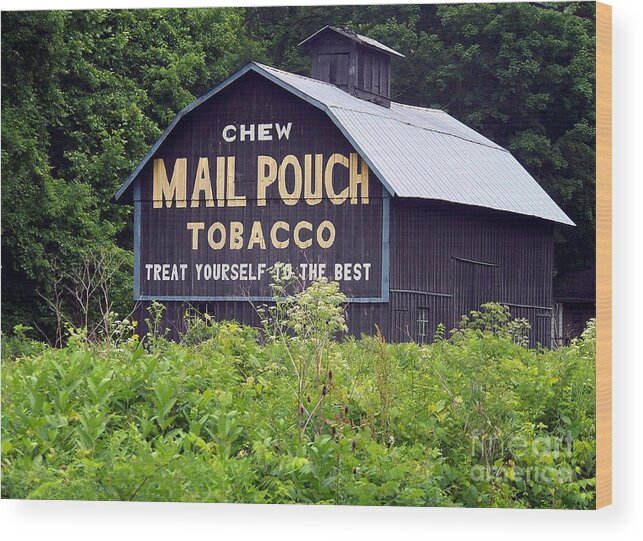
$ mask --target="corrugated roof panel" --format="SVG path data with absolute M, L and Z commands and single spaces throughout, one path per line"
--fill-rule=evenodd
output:
M 532 216 L 569 225 L 574 224 L 533 178 L 508 151 L 444 112 L 394 103 L 388 108 L 355 97 L 331 84 L 255 63 L 251 63 L 180 112 L 115 196 L 117 200 L 128 190 L 131 183 L 162 142 L 185 114 L 249 71 L 255 71 L 314 105 L 324 110 L 367 162 L 392 195 L 402 197 L 431 199 L 494 209 Z
M 391 110 L 395 112 L 396 117 L 402 119 L 407 119 L 411 123 L 424 126 L 428 128 L 457 136 L 496 148 L 502 148 L 497 144 L 458 120 L 441 110 L 429 109 L 391 102 Z
M 435 199 L 502 210 L 539 217 L 563 223 L 572 223 L 569 219 L 540 186 L 515 159 L 510 153 L 448 135 L 343 109 L 335 109 L 333 112 L 365 154 L 369 156 L 378 172 L 393 188 L 397 196 Z

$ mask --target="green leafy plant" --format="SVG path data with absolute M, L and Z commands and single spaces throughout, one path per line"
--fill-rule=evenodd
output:
M 161 347 L 143 347 L 139 341 L 91 343 L 81 333 L 62 348 L 41 348 L 2 365 L 2 497 L 16 498 L 283 503 L 329 503 L 355 505 L 489 506 L 584 509 L 593 507 L 595 499 L 595 325 L 592 321 L 581 338 L 558 350 L 528 349 L 515 339 L 510 315 L 503 306 L 484 306 L 450 336 L 430 345 L 388 344 L 380 337 L 337 338 L 340 325 L 318 322 L 316 328 L 304 330 L 282 318 L 283 332 L 267 337 L 234 322 L 207 322 L 186 344 L 163 342 Z M 300 291 L 280 299 L 296 317 L 319 318 L 311 298 Z M 310 292 L 318 303 L 323 291 L 336 292 L 333 284 L 321 283 Z M 337 303 L 322 310 L 335 318 L 343 304 Z M 302 365 L 308 374 L 298 395 Z M 303 416 L 298 413 L 299 397 L 306 404 Z
M 335 338 L 347 330 L 343 308 L 348 298 L 339 290 L 339 284 L 323 278 L 313 281 L 307 288 L 279 264 L 271 269 L 274 304 L 261 312 L 264 331 L 268 339 L 282 346 L 294 377 L 291 388 L 296 400 L 296 414 L 299 439 L 309 429 L 319 434 L 323 427 L 324 406 L 336 385 L 333 379 L 333 349 Z

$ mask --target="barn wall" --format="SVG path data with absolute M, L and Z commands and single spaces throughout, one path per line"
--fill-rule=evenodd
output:
M 531 343 L 549 345 L 551 333 L 553 246 L 553 226 L 543 221 L 491 210 L 437 202 L 425 202 L 394 199 L 391 205 L 391 264 L 390 277 L 392 318 L 390 332 L 393 340 L 431 341 L 438 323 L 445 323 L 447 330 L 455 327 L 463 315 L 487 302 L 494 301 L 508 304 L 513 316 L 527 318 L 532 326 Z
M 254 307 L 263 304 L 270 292 L 265 281 L 261 284 L 239 283 L 227 286 L 213 281 L 205 283 L 189 275 L 185 281 L 148 281 L 146 267 L 148 263 L 186 263 L 191 267 L 196 263 L 265 263 L 271 266 L 275 261 L 338 262 L 367 262 L 372 264 L 369 282 L 342 282 L 342 290 L 354 299 L 346 313 L 353 333 L 373 333 L 373 322 L 386 319 L 388 304 L 376 301 L 389 292 L 384 281 L 389 277 L 383 271 L 388 253 L 384 248 L 385 226 L 388 222 L 388 197 L 376 176 L 370 171 L 368 202 L 364 202 L 360 195 L 355 203 L 348 201 L 339 204 L 325 195 L 321 203 L 310 206 L 304 199 L 291 206 L 279 198 L 268 198 L 262 206 L 256 201 L 257 155 L 269 155 L 279 161 L 288 155 L 320 154 L 327 158 L 335 153 L 346 156 L 355 151 L 325 113 L 254 73 L 249 73 L 185 116 L 169 135 L 137 177 L 134 190 L 136 239 L 135 244 L 135 300 L 140 301 L 136 319 L 144 323 L 151 300 L 156 298 L 168 307 L 163 321 L 171 338 L 177 339 L 183 329 L 183 313 L 191 306 L 220 320 L 234 320 L 253 325 L 260 323 Z M 294 246 L 281 250 L 209 250 L 202 235 L 198 252 L 191 249 L 191 233 L 186 230 L 186 222 L 221 223 L 242 222 L 247 236 L 254 219 L 268 226 L 277 219 L 293 224 L 302 219 L 317 224 L 324 220 L 331 220 L 336 228 L 336 239 L 332 249 L 322 250 L 315 245 L 303 252 Z M 175 201 L 171 207 L 155 205 L 152 186 L 154 159 L 163 158 L 170 179 L 176 159 L 187 158 L 188 200 L 200 156 L 208 156 L 212 164 L 218 156 L 236 156 L 235 179 L 237 194 L 245 195 L 248 203 L 242 207 L 200 205 L 194 209 L 190 202 L 178 209 Z M 293 122 L 288 140 L 226 142 L 220 137 L 223 126 Z M 348 172 L 343 167 L 335 167 L 334 173 L 339 190 L 348 185 Z

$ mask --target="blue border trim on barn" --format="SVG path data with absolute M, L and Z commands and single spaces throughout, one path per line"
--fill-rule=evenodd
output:
M 383 302 L 389 302 L 390 266 L 390 196 L 384 192 L 383 203 L 382 238 L 381 256 L 382 258 L 382 277 L 381 294 Z
M 273 297 L 261 296 L 167 296 L 141 295 L 140 259 L 141 215 L 140 184 L 136 182 L 134 189 L 134 301 L 183 301 L 204 302 L 217 301 L 240 302 L 244 301 L 257 302 L 266 302 L 273 301 Z M 390 196 L 384 191 L 382 201 L 382 228 L 381 251 L 381 286 L 380 297 L 361 297 L 349 298 L 349 303 L 388 303 L 390 299 Z
M 140 182 L 134 185 L 134 299 L 136 300 L 140 295 L 140 263 L 141 241 L 141 213 L 142 209 L 141 198 L 141 185 Z
M 193 296 L 189 297 L 173 296 L 140 295 L 137 301 L 167 301 L 196 302 L 273 302 L 275 298 L 267 296 L 236 296 L 232 297 L 210 296 Z M 347 302 L 352 304 L 359 303 L 387 303 L 388 301 L 381 297 L 363 297 L 359 298 L 348 298 Z

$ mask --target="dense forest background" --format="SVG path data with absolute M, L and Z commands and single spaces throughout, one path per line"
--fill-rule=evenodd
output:
M 132 208 L 112 203 L 112 196 L 179 110 L 249 61 L 255 60 L 308 76 L 310 60 L 297 43 L 326 24 L 344 26 L 377 39 L 407 56 L 393 61 L 392 92 L 394 101 L 443 109 L 510 150 L 579 226 L 558 228 L 556 242 L 556 272 L 589 267 L 595 259 L 595 4 L 573 3 L 361 6 L 8 12 L 2 13 L 2 330 L 7 333 L 17 324 L 32 325 L 51 338 L 57 323 L 46 299 L 55 297 L 58 278 L 69 275 L 88 254 L 110 254 L 109 262 L 115 262 L 112 293 L 117 311 L 129 313 L 132 303 Z

